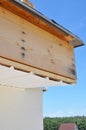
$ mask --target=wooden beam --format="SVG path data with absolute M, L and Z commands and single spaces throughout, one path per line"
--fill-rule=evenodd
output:
M 76 80 L 66 77 L 64 77 L 60 75 L 56 75 L 56 74 L 41 70 L 27 65 L 21 64 L 17 62 L 12 61 L 8 59 L 6 59 L 2 57 L 0 57 L 0 64 L 6 66 L 11 67 L 12 66 L 16 69 L 26 72 L 33 72 L 35 74 L 40 76 L 41 77 L 49 77 L 49 79 L 59 81 L 63 81 L 65 83 L 71 84 L 76 83 Z

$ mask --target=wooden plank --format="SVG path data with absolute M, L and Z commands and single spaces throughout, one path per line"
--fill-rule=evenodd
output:
M 45 76 L 49 77 L 49 79 L 58 81 L 62 81 L 66 83 L 71 84 L 76 83 L 76 80 L 74 80 L 70 78 L 65 77 L 58 75 L 45 71 L 32 67 L 27 65 L 21 64 L 17 62 L 12 61 L 8 59 L 6 59 L 2 57 L 0 57 L 0 64 L 6 66 L 10 67 L 13 66 L 16 68 L 14 69 L 20 70 L 26 72 L 32 72 L 37 75 L 41 77 L 47 77 Z
M 60 31 L 61 30 L 57 28 L 52 26 L 52 25 L 47 22 L 46 22 L 41 18 L 34 15 L 30 12 L 26 11 L 22 8 L 19 7 L 14 4 L 12 4 L 12 2 L 5 0 L 0 0 L 0 6 L 1 6 L 9 10 L 15 14 L 25 19 L 35 25 L 41 28 L 54 35 L 55 35 L 64 41 L 69 42 L 67 37 L 68 35 L 67 33 L 65 36 L 64 32 Z M 73 39 L 72 35 L 71 37 L 71 41 Z
M 34 68 L 47 72 L 46 74 L 48 73 L 52 73 L 56 75 L 58 75 L 64 78 L 64 77 L 74 80 L 75 83 L 76 77 L 75 64 L 74 60 L 74 56 L 73 47 L 66 42 L 57 38 L 57 37 L 47 32 L 32 24 L 25 20 L 20 17 L 13 14 L 7 10 L 2 8 L 0 8 L 0 56 L 10 60 L 14 62 L 17 62 L 24 65 L 29 66 L 32 68 Z

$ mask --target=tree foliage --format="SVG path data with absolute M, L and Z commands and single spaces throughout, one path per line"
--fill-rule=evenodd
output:
M 84 116 L 77 116 L 75 117 L 61 117 L 63 118 L 57 117 L 53 118 L 47 117 L 44 118 L 44 130 L 59 130 L 59 126 L 63 123 L 76 123 L 78 127 L 79 130 L 86 130 L 86 117 Z

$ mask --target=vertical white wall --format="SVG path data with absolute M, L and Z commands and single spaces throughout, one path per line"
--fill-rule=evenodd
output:
M 43 126 L 42 107 L 42 89 L 38 88 L 34 89 L 25 89 L 11 88 L 0 86 L 0 130 L 43 130 Z

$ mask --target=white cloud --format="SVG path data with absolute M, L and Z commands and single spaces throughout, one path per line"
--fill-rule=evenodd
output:
M 77 116 L 81 116 L 86 115 L 86 111 L 82 112 L 84 111 L 76 111 L 78 112 L 74 111 L 64 111 L 66 112 L 62 111 L 59 111 L 51 114 L 47 114 L 43 116 L 46 117 L 66 117 Z

